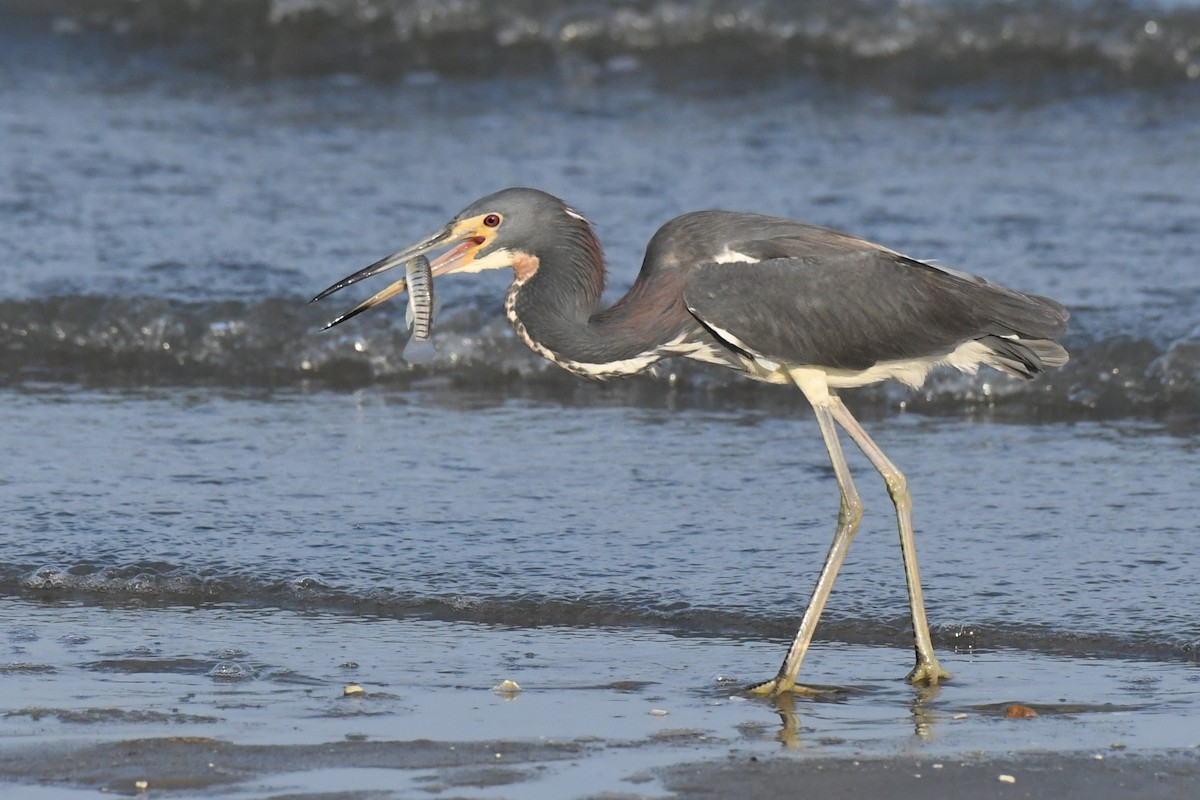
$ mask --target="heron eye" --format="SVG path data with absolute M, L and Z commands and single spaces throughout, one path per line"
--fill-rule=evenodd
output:
M 500 224 L 501 220 L 500 216 L 496 214 L 489 214 L 484 218 L 483 223 L 485 226 L 493 228 L 498 226 Z

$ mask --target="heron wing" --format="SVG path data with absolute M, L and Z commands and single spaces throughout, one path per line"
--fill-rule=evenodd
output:
M 988 337 L 1043 339 L 1063 333 L 1068 313 L 1061 305 L 1047 298 L 1014 291 L 969 274 L 936 267 L 863 242 L 860 249 L 845 248 L 853 237 L 844 236 L 835 248 L 814 241 L 811 235 L 776 237 L 769 242 L 733 245 L 729 248 L 750 257 L 786 249 L 808 251 L 805 255 L 768 258 L 756 262 L 706 263 L 693 268 L 685 289 L 685 301 L 692 314 L 719 337 L 746 351 L 780 362 L 862 371 L 880 362 L 946 355 L 965 342 Z
M 643 273 L 690 272 L 699 264 L 735 261 L 759 261 L 789 258 L 822 257 L 830 254 L 869 249 L 885 250 L 859 238 L 828 228 L 788 219 L 743 212 L 713 211 L 697 211 L 680 216 L 663 225 L 650 241 L 642 268 Z

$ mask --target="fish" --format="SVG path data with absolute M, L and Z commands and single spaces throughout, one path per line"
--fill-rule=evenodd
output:
M 406 279 L 408 291 L 408 305 L 406 313 L 406 323 L 410 327 L 412 339 L 421 342 L 428 341 L 431 334 L 434 301 L 433 282 L 429 261 L 424 255 L 419 255 L 406 264 Z

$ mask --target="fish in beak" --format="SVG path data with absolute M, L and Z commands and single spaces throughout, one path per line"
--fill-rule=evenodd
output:
M 432 252 L 450 248 L 429 263 L 432 278 L 455 272 L 474 272 L 511 265 L 511 256 L 506 249 L 493 249 L 481 257 L 480 252 L 489 248 L 496 236 L 501 217 L 496 214 L 484 214 L 451 222 L 435 233 L 416 244 L 398 251 L 335 283 L 316 295 L 310 302 L 316 302 L 346 287 Z M 333 327 L 405 291 L 407 287 L 407 278 L 401 278 L 325 325 L 323 331 Z

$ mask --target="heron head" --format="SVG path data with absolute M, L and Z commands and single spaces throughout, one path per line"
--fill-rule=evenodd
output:
M 538 244 L 556 218 L 580 222 L 583 218 L 557 198 L 539 190 L 527 188 L 509 188 L 479 199 L 456 215 L 442 228 L 412 245 L 402 249 L 335 283 L 313 298 L 314 303 L 348 286 L 410 261 L 418 256 L 443 251 L 429 262 L 433 278 L 456 272 L 467 273 L 509 267 L 519 270 L 521 264 L 536 263 Z M 406 280 L 401 278 L 328 324 L 328 329 L 406 290 Z

